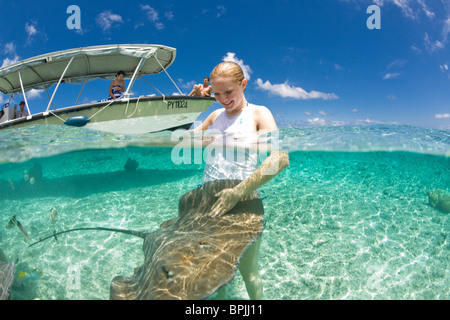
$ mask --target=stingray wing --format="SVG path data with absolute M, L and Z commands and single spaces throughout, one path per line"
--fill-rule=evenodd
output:
M 10 263 L 0 262 L 0 300 L 9 300 L 10 290 L 14 279 L 15 265 L 14 263 Z

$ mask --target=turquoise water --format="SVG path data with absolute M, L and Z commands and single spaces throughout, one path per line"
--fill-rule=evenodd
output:
M 450 214 L 428 205 L 428 192 L 438 189 L 450 194 L 450 132 L 403 126 L 343 126 L 338 127 L 290 127 L 280 129 L 281 148 L 289 151 L 290 167 L 260 189 L 265 211 L 265 226 L 261 245 L 259 265 L 264 285 L 264 299 L 450 299 Z M 143 265 L 142 239 L 126 235 L 101 231 L 80 231 L 65 234 L 30 247 L 30 243 L 18 228 L 4 228 L 14 212 L 33 242 L 58 231 L 81 227 L 111 227 L 151 232 L 158 229 L 160 223 L 177 216 L 178 198 L 201 183 L 204 164 L 174 164 L 171 158 L 172 147 L 154 146 L 169 144 L 170 133 L 151 134 L 136 137 L 112 135 L 78 128 L 37 126 L 22 129 L 0 131 L 0 248 L 10 260 L 20 259 L 16 270 L 25 272 L 38 268 L 41 272 L 40 279 L 33 280 L 16 278 L 11 294 L 11 299 L 108 299 L 111 280 L 118 275 L 131 276 L 135 267 Z M 227 294 L 228 299 L 249 299 L 239 273 L 228 287 Z M 128 159 L 136 160 L 139 165 L 136 171 L 128 171 L 123 168 Z M 57 220 L 52 222 L 49 217 L 53 206 L 57 211 Z

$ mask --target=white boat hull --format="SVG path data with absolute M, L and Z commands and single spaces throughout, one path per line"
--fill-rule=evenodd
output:
M 21 127 L 29 125 L 41 124 L 46 125 L 63 125 L 66 120 L 73 116 L 83 116 L 91 120 L 84 127 L 96 130 L 124 134 L 140 134 L 165 130 L 172 130 L 181 127 L 187 127 L 191 125 L 202 112 L 206 111 L 215 100 L 214 98 L 178 96 L 162 97 L 146 96 L 144 97 L 117 100 L 113 102 L 109 101 L 93 103 L 89 104 L 64 108 L 59 109 L 32 115 L 28 117 L 7 121 L 0 123 L 0 129 Z

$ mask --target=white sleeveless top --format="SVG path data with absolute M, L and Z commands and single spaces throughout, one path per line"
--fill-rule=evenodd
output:
M 241 113 L 231 118 L 226 115 L 225 109 L 222 109 L 214 122 L 207 131 L 207 135 L 212 135 L 219 134 L 219 137 L 214 140 L 206 149 L 206 163 L 203 176 L 203 183 L 210 181 L 227 179 L 234 180 L 244 180 L 250 176 L 256 169 L 258 165 L 258 155 L 256 150 L 247 148 L 257 140 L 257 135 L 254 129 L 255 125 L 255 121 L 253 115 L 256 106 L 252 104 L 248 104 L 241 112 Z

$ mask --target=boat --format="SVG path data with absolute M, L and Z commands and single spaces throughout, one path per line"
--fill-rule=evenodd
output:
M 215 100 L 213 97 L 194 97 L 184 95 L 170 76 L 167 71 L 176 57 L 176 49 L 161 45 L 137 44 L 117 44 L 77 48 L 50 53 L 23 60 L 0 69 L 0 91 L 6 95 L 10 95 L 9 102 L 3 105 L 0 112 L 0 129 L 21 127 L 31 125 L 68 125 L 121 134 L 139 134 L 184 128 L 189 128 L 202 112 L 206 111 Z M 115 100 L 106 100 L 77 105 L 86 82 L 96 79 L 113 80 L 119 70 L 124 71 L 129 82 L 122 98 Z M 61 83 L 83 84 L 75 105 L 55 108 L 52 103 Z M 51 97 L 48 93 L 49 102 L 45 111 L 31 114 L 26 95 L 30 89 L 45 90 L 56 83 L 56 86 Z M 157 74 L 165 72 L 180 94 L 164 95 L 143 76 Z M 131 91 L 136 79 L 145 79 L 160 95 L 151 94 L 137 97 L 131 97 Z M 22 93 L 26 109 L 29 115 L 21 118 L 14 119 L 14 108 L 9 105 L 16 93 Z

